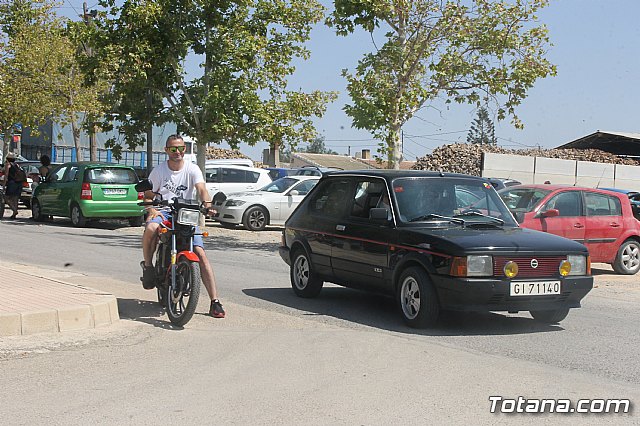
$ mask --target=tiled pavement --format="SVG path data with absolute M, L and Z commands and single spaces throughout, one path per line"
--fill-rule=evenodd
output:
M 116 297 L 110 294 L 44 276 L 40 270 L 31 270 L 22 266 L 13 267 L 9 264 L 0 264 L 0 325 L 0 336 L 24 335 L 45 332 L 60 332 L 92 328 L 109 325 L 119 320 L 119 316 Z

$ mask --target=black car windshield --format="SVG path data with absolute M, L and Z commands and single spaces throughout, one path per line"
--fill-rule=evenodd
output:
M 452 225 L 484 223 L 499 226 L 517 226 L 511 214 L 491 184 L 480 180 L 460 177 L 436 177 L 402 178 L 393 180 L 393 191 L 397 204 L 400 220 L 405 223 L 438 222 Z
M 511 188 L 513 189 L 506 188 L 500 191 L 499 194 L 502 199 L 510 210 L 514 212 L 529 212 L 533 211 L 542 199 L 551 192 L 551 190 L 545 189 L 524 187 Z
M 99 168 L 92 168 L 88 170 L 87 169 L 85 181 L 89 183 L 102 184 L 134 184 L 138 182 L 138 177 L 133 169 L 121 167 L 101 167 Z
M 287 177 L 283 177 L 272 182 L 259 189 L 259 191 L 262 191 L 276 193 L 282 193 L 284 192 L 293 185 L 300 180 L 292 178 Z

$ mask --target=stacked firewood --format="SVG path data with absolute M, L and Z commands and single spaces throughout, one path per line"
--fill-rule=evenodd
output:
M 241 151 L 215 147 L 207 147 L 206 159 L 229 159 L 246 158 L 250 158 L 240 152 Z
M 452 144 L 438 147 L 430 154 L 418 159 L 412 169 L 429 170 L 467 174 L 479 176 L 481 172 L 482 153 L 484 152 L 539 157 L 556 158 L 604 163 L 635 165 L 640 165 L 638 161 L 628 158 L 622 158 L 607 152 L 595 149 L 507 149 L 491 145 L 467 144 Z

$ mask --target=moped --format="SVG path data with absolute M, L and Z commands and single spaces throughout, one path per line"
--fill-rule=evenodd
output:
M 195 200 L 187 200 L 179 198 L 168 200 L 160 200 L 156 199 L 150 202 L 140 202 L 139 205 L 159 207 L 166 211 L 170 212 L 170 218 L 163 221 L 158 229 L 158 235 L 159 241 L 156 253 L 154 266 L 155 270 L 157 294 L 159 303 L 165 307 L 170 321 L 177 326 L 184 326 L 192 317 L 197 306 L 200 293 L 201 281 L 199 258 L 194 251 L 193 241 L 195 235 L 209 236 L 206 232 L 199 234 L 195 231 L 201 214 L 207 214 L 207 209 L 203 203 L 199 203 Z M 136 186 L 136 190 L 142 192 L 153 189 L 151 183 L 147 180 L 142 180 Z M 140 264 L 144 268 L 144 261 Z

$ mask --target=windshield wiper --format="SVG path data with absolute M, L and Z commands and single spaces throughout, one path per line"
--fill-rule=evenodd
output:
M 486 215 L 482 213 L 477 211 L 472 210 L 467 212 L 466 212 L 456 215 L 456 217 L 465 216 L 478 216 L 487 218 L 492 220 L 500 224 L 500 225 L 504 224 L 504 220 L 501 219 L 497 217 Z
M 450 222 L 459 224 L 464 225 L 465 221 L 462 219 L 455 218 L 441 215 L 437 214 L 426 214 L 416 217 L 412 218 L 409 222 L 424 221 L 434 219 L 441 219 L 446 220 Z

